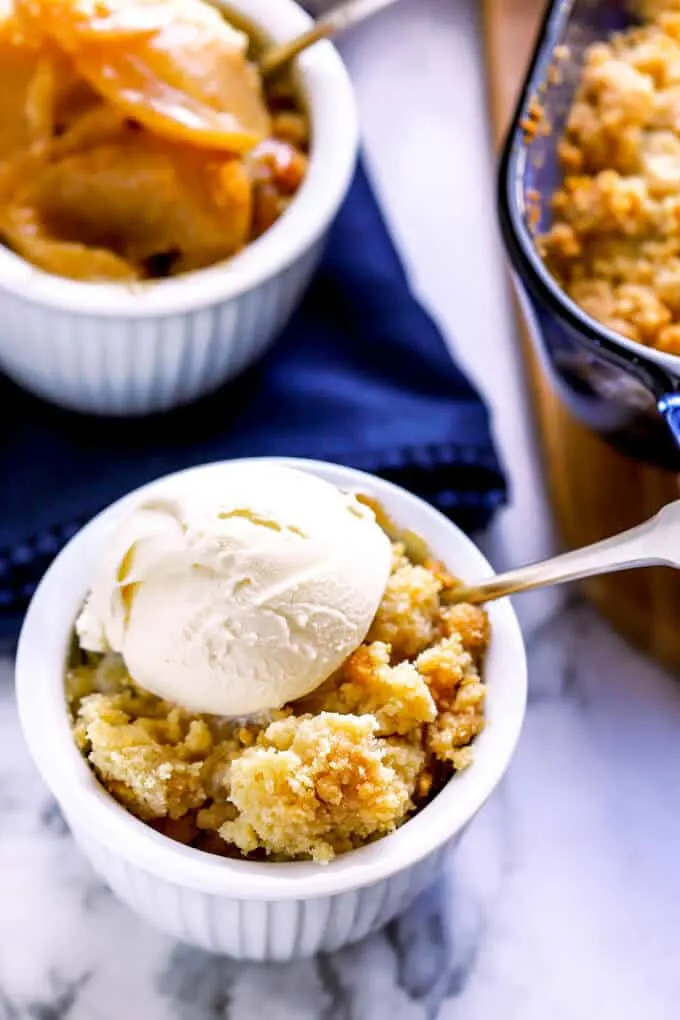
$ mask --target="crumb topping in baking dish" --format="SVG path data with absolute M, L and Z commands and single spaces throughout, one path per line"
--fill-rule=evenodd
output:
M 632 340 L 674 354 L 680 353 L 680 4 L 666 0 L 640 0 L 635 6 L 644 22 L 587 48 L 578 86 L 558 150 L 564 177 L 552 198 L 553 226 L 538 241 L 547 265 L 571 298 L 595 319 Z

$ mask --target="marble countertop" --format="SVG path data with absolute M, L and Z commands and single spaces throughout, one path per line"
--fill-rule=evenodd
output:
M 531 694 L 525 730 L 508 776 L 458 846 L 444 879 L 385 931 L 336 954 L 283 966 L 243 965 L 175 944 L 136 918 L 108 892 L 76 850 L 53 801 L 31 765 L 20 734 L 13 697 L 11 660 L 0 662 L 0 1020 L 253 1020 L 265 1015 L 280 1020 L 493 1020 L 675 1020 L 680 1000 L 680 684 L 630 651 L 580 601 L 536 594 L 518 603 L 528 641 Z M 357 86 L 369 158 L 392 228 L 411 268 L 416 288 L 438 317 L 493 406 L 498 437 L 513 478 L 513 501 L 488 538 L 488 553 L 500 566 L 549 552 L 552 540 L 513 344 L 512 322 L 493 214 L 492 158 L 484 124 L 484 98 L 475 0 L 405 0 L 343 44 Z M 428 202 L 413 183 L 428 156 Z

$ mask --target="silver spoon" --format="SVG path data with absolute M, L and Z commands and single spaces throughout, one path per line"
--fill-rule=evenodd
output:
M 265 50 L 258 60 L 259 70 L 263 77 L 271 76 L 280 70 L 301 52 L 320 40 L 329 38 L 353 26 L 397 2 L 397 0 L 345 0 L 315 22 L 309 30 L 292 40 L 285 43 L 272 45 Z
M 664 565 L 680 569 L 680 499 L 669 504 L 643 524 L 591 545 L 544 561 L 501 574 L 478 583 L 454 588 L 448 591 L 446 599 L 448 603 L 468 602 L 478 604 L 528 590 L 577 580 L 596 575 L 645 566 Z

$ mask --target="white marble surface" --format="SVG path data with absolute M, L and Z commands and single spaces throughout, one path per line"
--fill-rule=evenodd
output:
M 530 652 L 531 700 L 519 751 L 502 785 L 467 833 L 444 879 L 398 921 L 360 946 L 304 963 L 275 967 L 236 964 L 174 944 L 139 921 L 102 886 L 76 851 L 54 804 L 27 757 L 18 729 L 9 660 L 0 665 L 0 1020 L 332 1020 L 493 1020 L 676 1020 L 680 1011 L 680 683 L 633 655 L 580 603 L 539 596 L 520 603 Z M 491 158 L 483 120 L 484 101 L 474 0 L 405 0 L 344 44 L 358 88 L 369 156 L 390 219 L 418 286 L 494 405 L 497 433 L 513 478 L 513 507 L 500 518 L 489 543 L 497 563 L 534 558 L 550 550 L 551 536 L 514 354 L 510 314 L 494 220 Z M 429 186 L 421 191 L 416 183 L 425 158 Z
M 486 1020 L 676 1020 L 680 998 L 679 950 L 680 848 L 680 685 L 631 653 L 580 605 L 573 603 L 542 624 L 530 637 L 531 703 L 518 753 L 502 786 L 475 821 L 453 857 L 447 875 L 385 932 L 330 956 L 283 966 L 242 965 L 177 945 L 136 918 L 103 887 L 75 849 L 56 808 L 29 761 L 18 730 L 8 663 L 0 678 L 0 1019 L 11 1020 L 252 1020 L 265 1016 L 283 1020 Z

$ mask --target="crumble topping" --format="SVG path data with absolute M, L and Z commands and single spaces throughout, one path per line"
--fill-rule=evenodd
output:
M 479 606 L 446 604 L 446 592 L 458 582 L 436 561 L 414 562 L 401 542 L 393 542 L 392 574 L 367 640 L 312 694 L 265 716 L 238 721 L 189 712 L 137 687 L 115 656 L 93 657 L 67 672 L 66 693 L 76 742 L 105 788 L 131 812 L 171 838 L 212 853 L 278 860 L 311 859 L 321 863 L 392 831 L 440 790 L 454 772 L 468 767 L 472 760 L 471 743 L 484 726 L 485 687 L 480 672 L 490 636 L 487 614 Z
M 596 320 L 630 339 L 672 354 L 680 353 L 680 6 L 676 0 L 639 0 L 634 6 L 644 23 L 613 35 L 608 41 L 592 44 L 586 51 L 578 85 L 558 152 L 564 176 L 552 199 L 554 224 L 537 242 L 550 270 L 572 299 Z

